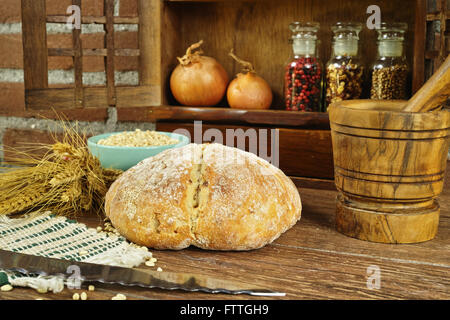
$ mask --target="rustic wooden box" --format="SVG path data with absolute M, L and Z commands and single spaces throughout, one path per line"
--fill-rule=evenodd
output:
M 250 0 L 242 1 L 137 0 L 139 16 L 133 17 L 114 16 L 114 0 L 104 0 L 105 14 L 101 17 L 82 17 L 82 22 L 105 25 L 105 47 L 96 49 L 85 49 L 80 38 L 80 30 L 73 29 L 73 48 L 47 48 L 45 27 L 47 22 L 65 23 L 68 16 L 46 16 L 45 0 L 22 0 L 24 51 L 24 70 L 27 108 L 37 110 L 52 108 L 64 110 L 82 108 L 97 108 L 116 107 L 121 121 L 155 121 L 158 130 L 172 131 L 181 127 L 193 132 L 193 121 L 202 120 L 204 130 L 213 127 L 223 131 L 230 129 L 277 129 L 279 133 L 280 167 L 300 185 L 318 184 L 323 187 L 332 187 L 333 172 L 332 151 L 328 117 L 327 113 L 304 113 L 283 111 L 283 72 L 291 51 L 288 23 L 299 20 L 321 22 L 320 40 L 320 55 L 323 63 L 329 59 L 331 48 L 331 25 L 339 21 L 356 21 L 365 22 L 368 17 L 366 11 L 372 0 Z M 178 106 L 170 93 L 168 82 L 171 72 L 176 65 L 178 56 L 182 56 L 189 45 L 202 39 L 206 42 L 202 48 L 207 55 L 215 57 L 233 77 L 239 70 L 239 66 L 227 55 L 231 48 L 242 58 L 253 62 L 258 73 L 269 82 L 274 93 L 273 110 L 265 111 L 253 111 L 233 110 L 227 107 L 226 101 L 213 108 L 202 108 Z M 446 54 L 445 47 L 430 52 L 425 50 L 426 20 L 447 20 L 444 0 L 435 13 L 426 15 L 426 0 L 402 1 L 381 0 L 376 3 L 381 7 L 383 21 L 406 21 L 409 27 L 406 43 L 406 54 L 411 70 L 411 92 L 417 90 L 424 81 L 424 62 L 426 58 L 440 58 Z M 50 88 L 47 81 L 48 56 L 73 56 L 75 79 L 74 87 Z M 114 79 L 114 59 L 118 57 L 139 57 L 139 86 L 116 86 Z M 83 56 L 101 56 L 105 58 L 106 86 L 86 87 L 83 83 Z M 116 49 L 114 43 L 114 24 L 139 24 L 139 49 Z M 361 32 L 363 61 L 367 65 L 374 59 L 376 52 L 376 33 L 366 28 Z M 80 6 L 84 1 L 72 0 L 73 4 Z

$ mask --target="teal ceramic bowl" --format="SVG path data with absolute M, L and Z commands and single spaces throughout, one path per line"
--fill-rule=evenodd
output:
M 108 146 L 97 144 L 99 140 L 107 138 L 112 135 L 120 133 L 121 132 L 116 132 L 112 133 L 108 133 L 91 137 L 87 141 L 90 152 L 100 160 L 102 167 L 107 168 L 119 169 L 124 171 L 134 166 L 144 159 L 154 156 L 163 151 L 168 149 L 181 147 L 190 143 L 189 138 L 183 135 L 166 132 L 157 132 L 178 140 L 178 144 L 160 146 L 146 147 L 136 147 Z

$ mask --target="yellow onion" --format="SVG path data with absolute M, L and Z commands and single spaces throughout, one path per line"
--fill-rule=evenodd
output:
M 268 83 L 264 79 L 257 75 L 251 63 L 242 60 L 235 56 L 232 49 L 230 56 L 243 66 L 243 72 L 237 74 L 236 78 L 231 82 L 227 90 L 227 97 L 228 103 L 231 108 L 242 109 L 269 109 L 271 105 L 273 97 L 272 91 Z
M 201 55 L 202 51 L 192 52 L 200 47 L 203 42 L 202 40 L 188 48 L 185 56 L 178 58 L 179 63 L 172 73 L 170 80 L 170 85 L 171 91 L 174 97 L 180 104 L 188 106 L 213 106 L 219 103 L 224 97 L 229 81 L 228 75 L 224 68 L 213 58 Z

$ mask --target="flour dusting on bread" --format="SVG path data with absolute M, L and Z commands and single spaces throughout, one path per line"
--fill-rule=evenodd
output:
M 106 212 L 116 229 L 129 239 L 142 245 L 163 249 L 181 249 L 192 245 L 207 249 L 220 250 L 247 250 L 261 247 L 273 241 L 298 221 L 301 215 L 301 201 L 297 189 L 289 178 L 280 170 L 256 155 L 237 149 L 217 144 L 191 145 L 180 148 L 167 150 L 143 161 L 123 174 L 111 187 L 106 197 Z

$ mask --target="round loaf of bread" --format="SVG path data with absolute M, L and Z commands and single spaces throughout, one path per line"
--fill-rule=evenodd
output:
M 205 249 L 218 250 L 247 250 L 259 248 L 273 241 L 297 222 L 301 216 L 301 200 L 297 189 L 291 180 L 280 170 L 263 159 L 251 153 L 218 144 L 190 144 L 185 147 L 167 150 L 153 157 L 144 160 L 124 173 L 113 183 L 106 196 L 105 207 L 106 213 L 115 228 L 130 241 L 145 246 L 160 249 L 183 249 L 191 245 Z

